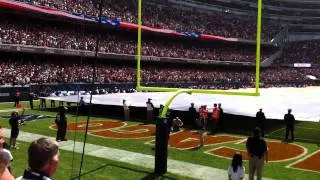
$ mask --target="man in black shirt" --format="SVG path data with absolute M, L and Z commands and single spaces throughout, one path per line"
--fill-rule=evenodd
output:
M 153 114 L 154 106 L 152 102 L 150 101 L 153 99 L 148 98 L 148 101 L 146 102 L 147 108 L 147 121 L 150 122 L 148 123 L 153 122 Z
M 14 100 L 15 104 L 14 102 L 14 107 L 18 107 L 19 102 L 20 100 L 20 96 L 21 94 L 19 90 L 17 90 L 14 96 Z
M 291 135 L 291 139 L 293 142 L 294 138 L 294 125 L 295 119 L 293 115 L 291 114 L 292 110 L 290 109 L 288 109 L 288 113 L 286 115 L 285 113 L 284 119 L 286 127 L 286 135 L 285 140 L 288 140 L 289 132 L 290 130 Z
M 189 117 L 188 117 L 189 119 L 189 123 L 192 124 L 193 128 L 196 128 L 197 127 L 196 120 L 197 118 L 198 120 L 198 114 L 194 106 L 194 103 L 191 103 L 191 107 L 189 107 Z
M 33 109 L 34 107 L 34 105 L 33 101 L 35 97 L 35 94 L 32 92 L 30 92 L 29 95 L 29 99 L 30 109 Z
M 218 107 L 220 111 L 218 112 L 220 112 L 219 116 L 218 127 L 221 129 L 223 129 L 225 124 L 224 121 L 224 113 L 223 109 L 220 102 L 219 104 L 218 102 Z
M 17 111 L 13 111 L 11 114 L 11 118 L 9 119 L 9 123 L 11 127 L 10 143 L 10 147 L 12 147 L 14 149 L 18 149 L 18 147 L 16 145 L 16 140 L 19 134 L 19 130 L 20 120 L 23 115 L 25 111 L 24 107 L 23 110 L 23 111 L 20 117 L 19 113 Z
M 256 126 L 260 128 L 261 130 L 261 136 L 264 137 L 264 131 L 265 119 L 266 121 L 265 115 L 262 111 L 262 109 L 258 109 L 260 110 L 256 113 Z
M 81 97 L 79 103 L 79 111 L 81 115 L 86 115 L 87 113 L 87 109 L 86 104 L 87 106 L 86 102 L 85 102 L 83 97 Z
M 255 171 L 256 171 L 258 180 L 261 180 L 262 176 L 262 174 L 264 163 L 264 159 L 267 163 L 268 161 L 268 148 L 266 142 L 261 137 L 261 132 L 260 128 L 257 127 L 254 129 L 253 136 L 248 138 L 246 144 L 246 146 L 249 158 L 249 180 L 253 180 L 254 179 Z
M 63 106 L 59 106 L 61 107 L 58 107 L 58 111 L 57 116 L 55 121 L 58 128 L 57 133 L 56 140 L 59 141 L 67 141 L 66 137 L 67 129 L 67 120 L 66 113 L 68 108 Z

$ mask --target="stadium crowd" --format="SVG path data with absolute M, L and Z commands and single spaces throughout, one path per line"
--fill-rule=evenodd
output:
M 50 84 L 61 83 L 85 83 L 92 82 L 93 69 L 92 65 L 59 61 L 55 62 L 49 61 L 41 61 L 37 62 L 20 60 L 22 61 L 10 61 L 1 59 L 0 64 L 0 85 L 16 85 L 39 84 L 52 83 Z M 228 68 L 203 69 L 199 68 L 163 67 L 149 65 L 142 68 L 142 82 L 148 83 L 153 82 L 165 82 L 188 83 L 194 82 L 199 84 L 204 83 L 217 83 L 224 84 L 228 87 L 219 87 L 223 88 L 252 87 L 255 81 L 254 71 Z M 262 85 L 266 87 L 275 86 L 301 86 L 308 85 L 309 81 L 306 75 L 312 75 L 320 78 L 320 69 L 306 69 L 284 68 L 270 68 L 262 70 L 261 79 Z M 135 82 L 135 67 L 126 66 L 98 64 L 97 67 L 97 82 L 104 83 L 114 83 Z
M 195 11 L 190 7 L 178 8 L 174 6 L 166 1 L 156 1 L 152 0 L 143 2 L 143 17 L 142 19 L 143 25 L 159 28 L 174 30 L 181 32 L 197 32 L 220 36 L 227 37 L 249 39 L 256 39 L 256 19 L 251 17 L 242 17 L 240 18 L 236 15 L 228 13 L 217 12 L 209 11 L 211 12 L 206 12 L 199 10 Z M 94 16 L 98 16 L 99 12 L 98 3 L 101 1 L 93 0 L 59 0 L 55 1 L 49 0 L 15 0 L 21 2 L 25 2 L 30 4 L 44 6 L 69 12 L 85 14 Z M 123 22 L 137 23 L 137 0 L 132 1 L 122 0 L 110 0 L 104 1 L 103 10 L 103 16 L 112 20 L 119 20 Z M 270 40 L 281 30 L 282 25 L 268 20 L 264 20 L 262 31 L 262 39 L 266 41 Z
M 285 47 L 282 56 L 283 57 L 279 59 L 278 63 L 305 63 L 320 64 L 320 54 L 319 49 L 320 45 L 320 41 L 302 41 L 304 42 L 300 42 L 288 43 Z
M 33 23 L 23 21 L 18 19 L 13 21 L 8 19 L 5 16 L 0 18 L 0 44 L 17 44 L 69 49 L 94 51 L 96 43 L 96 38 L 97 34 L 87 29 L 82 31 L 71 26 L 62 24 L 56 25 L 43 22 Z M 153 38 L 143 37 L 142 46 L 142 55 L 162 57 L 181 58 L 207 60 L 230 61 L 255 61 L 255 55 L 253 46 L 232 45 L 222 43 L 214 44 L 206 42 L 193 40 L 185 40 L 183 41 L 167 37 L 165 38 Z M 131 34 L 127 32 L 101 32 L 97 35 L 101 38 L 99 49 L 101 52 L 134 55 L 136 54 L 136 34 Z M 262 59 L 266 58 L 270 50 L 263 48 L 262 55 Z

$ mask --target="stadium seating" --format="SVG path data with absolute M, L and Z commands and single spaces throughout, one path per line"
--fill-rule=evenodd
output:
M 40 84 L 49 83 L 53 84 L 58 83 L 87 83 L 92 82 L 93 76 L 93 68 L 90 64 L 65 61 L 53 61 L 41 59 L 40 61 L 23 60 L 19 61 L 11 61 L 8 59 L 0 59 L 0 85 L 17 85 Z M 142 81 L 147 83 L 150 82 L 167 82 L 188 83 L 192 82 L 199 83 L 199 88 L 202 88 L 201 83 L 217 83 L 222 85 L 220 89 L 253 87 L 255 81 L 254 76 L 254 70 L 224 68 L 204 69 L 200 68 L 172 66 L 173 67 L 161 67 L 153 65 L 144 66 L 142 73 Z M 305 75 L 313 75 L 320 78 L 320 68 L 297 69 L 293 68 L 277 68 L 263 69 L 261 76 L 262 87 L 289 86 L 302 86 L 311 85 L 313 82 L 308 79 Z M 120 66 L 102 63 L 97 65 L 97 81 L 100 83 L 114 83 L 135 82 L 135 68 L 127 65 Z
M 170 4 L 166 1 L 157 1 L 156 5 L 154 0 L 143 2 L 143 25 L 160 28 L 175 30 L 179 32 L 198 32 L 226 37 L 249 39 L 256 39 L 256 18 L 252 18 L 252 16 L 243 17 L 239 18 L 238 16 L 232 14 L 226 13 L 194 11 L 189 8 L 178 8 Z M 99 1 L 81 0 L 62 0 L 54 1 L 32 0 L 16 0 L 18 1 L 52 8 L 74 13 L 78 13 L 96 16 L 99 14 L 98 5 Z M 132 1 L 124 0 L 110 0 L 104 1 L 103 12 L 103 16 L 109 19 L 132 23 L 137 23 L 137 0 Z M 282 28 L 279 24 L 274 21 L 269 21 L 265 20 L 262 29 L 262 39 L 269 42 Z
M 316 40 L 312 41 L 305 41 L 299 42 L 289 43 L 285 46 L 284 51 L 281 58 L 276 62 L 284 64 L 301 63 L 305 63 L 320 64 L 320 55 L 319 51 L 320 41 Z
M 57 48 L 94 51 L 96 42 L 96 36 L 97 34 L 90 29 L 83 28 L 83 29 L 61 23 L 59 24 L 55 23 L 51 24 L 45 21 L 23 20 L 15 19 L 12 17 L 2 16 L 0 19 L 0 43 L 5 44 L 18 44 Z M 184 41 L 170 38 L 143 36 L 142 47 L 142 55 L 162 57 L 181 58 L 207 60 L 246 62 L 255 62 L 255 46 L 246 46 L 233 44 L 215 43 L 210 43 L 196 40 Z M 101 52 L 134 55 L 136 54 L 136 34 L 125 32 L 115 32 L 103 31 L 98 34 L 101 40 L 99 49 Z M 271 47 L 262 50 L 262 59 L 265 59 L 272 51 Z

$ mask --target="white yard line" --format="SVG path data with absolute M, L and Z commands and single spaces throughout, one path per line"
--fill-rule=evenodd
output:
M 152 169 L 154 168 L 154 163 L 155 161 L 154 156 L 112 148 L 86 143 L 85 154 L 88 155 L 105 159 L 108 159 L 147 168 Z M 175 160 L 168 159 L 168 172 L 182 176 L 184 176 L 196 179 L 208 179 L 223 180 L 227 179 L 227 171 L 225 170 L 210 167 L 206 166 L 189 163 Z M 60 143 L 59 141 L 60 149 L 68 151 L 73 151 L 73 149 L 78 153 L 82 153 L 83 143 L 81 142 L 75 142 L 75 149 L 73 141 L 65 141 Z M 18 141 L 31 142 L 41 137 L 48 137 L 42 135 L 20 131 Z M 10 129 L 5 129 L 5 137 L 10 137 Z M 47 138 L 53 138 L 52 136 Z M 267 180 L 268 178 L 262 178 Z M 246 174 L 246 179 L 248 176 Z

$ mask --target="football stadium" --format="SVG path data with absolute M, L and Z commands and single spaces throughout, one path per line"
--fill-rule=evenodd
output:
M 55 179 L 59 180 L 158 179 L 203 179 L 218 180 L 231 179 L 320 180 L 320 174 L 320 5 L 320 0 L 296 0 L 0 0 L 0 179 L 41 180 Z

